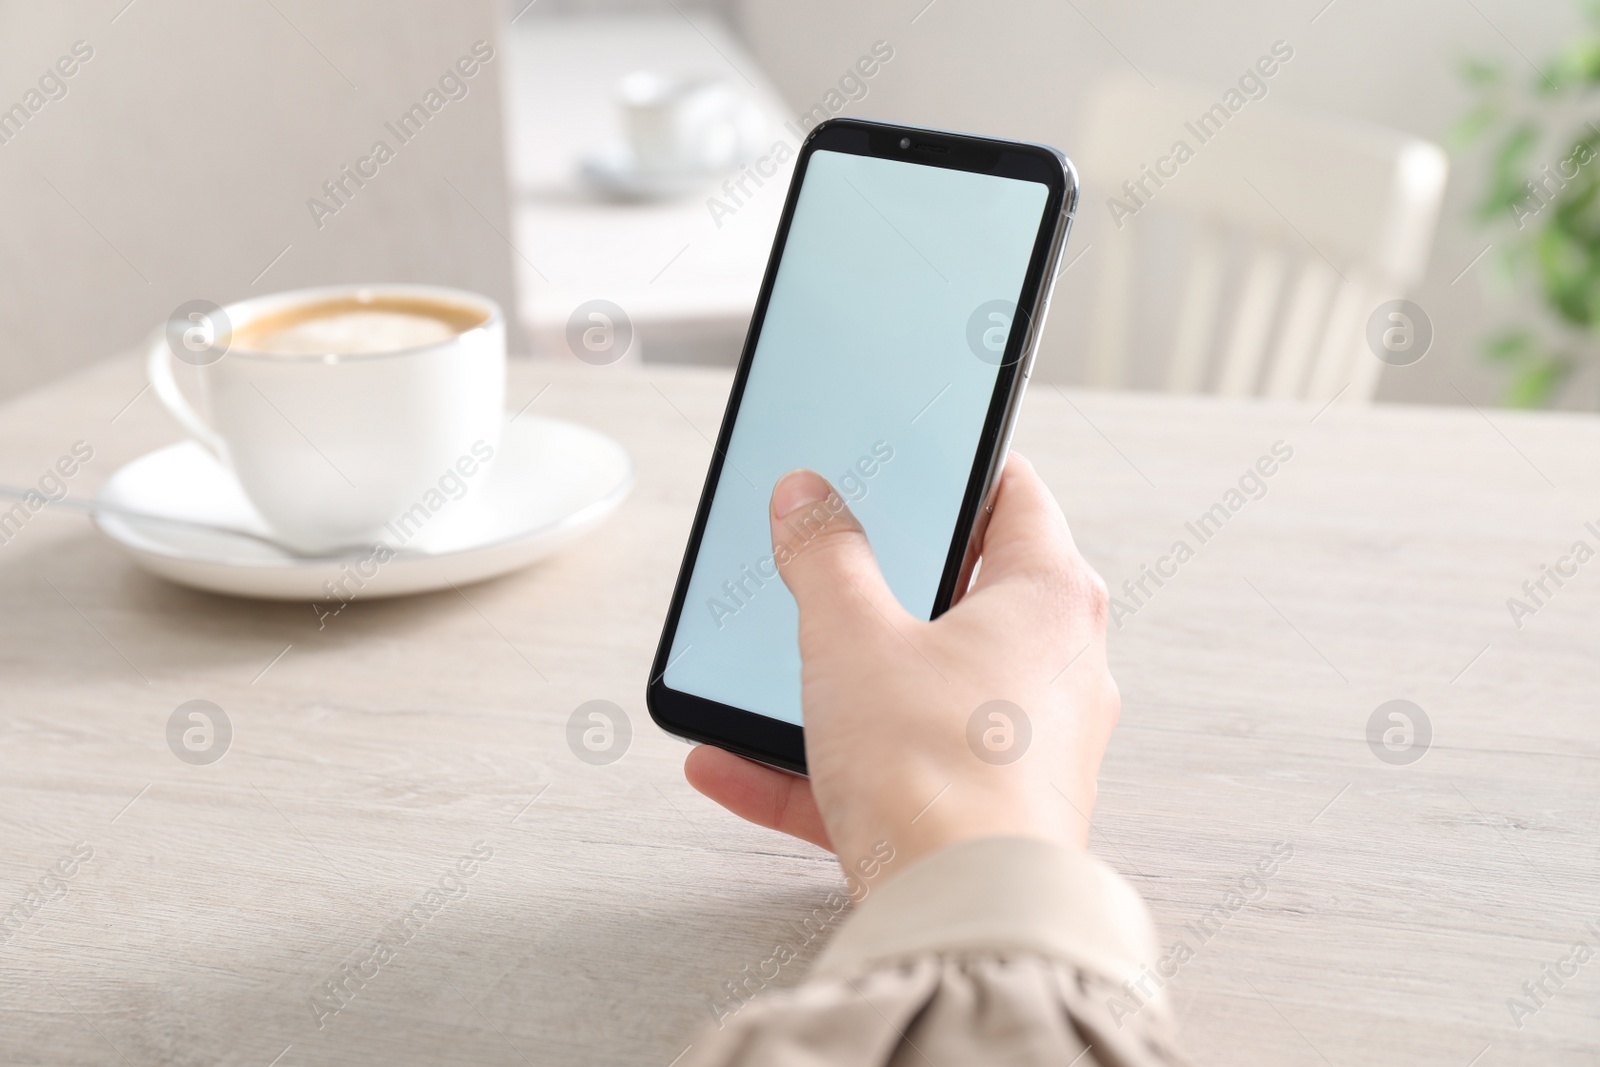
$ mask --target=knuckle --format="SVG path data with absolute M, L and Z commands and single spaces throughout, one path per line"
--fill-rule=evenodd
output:
M 1051 621 L 1050 628 L 1058 631 L 1063 636 L 1088 631 L 1093 634 L 1104 634 L 1109 626 L 1112 602 L 1107 583 L 1076 551 L 1051 554 L 1035 561 L 1029 569 L 1027 584 L 1033 600 Z
M 785 517 L 782 521 L 785 534 L 775 547 L 780 566 L 803 557 L 826 556 L 837 550 L 839 544 L 850 545 L 863 534 L 837 494 L 806 509 Z
M 1111 600 L 1107 584 L 1101 576 L 1080 557 L 1074 557 L 1065 567 L 1061 586 L 1069 615 L 1087 619 L 1097 631 L 1104 631 L 1109 620 Z
M 856 572 L 861 538 L 859 534 L 844 530 L 834 530 L 818 538 L 802 549 L 802 553 L 810 556 L 814 565 L 844 576 L 851 576 Z
M 1110 598 L 1107 584 L 1099 574 L 1085 564 L 1078 570 L 1079 588 L 1075 591 L 1094 613 L 1103 614 L 1109 606 Z

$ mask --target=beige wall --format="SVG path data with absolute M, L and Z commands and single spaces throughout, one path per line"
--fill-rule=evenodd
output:
M 0 397 L 134 344 L 183 301 L 200 298 L 225 303 L 254 293 L 356 279 L 426 281 L 478 289 L 511 306 L 511 252 L 498 231 L 509 232 L 501 137 L 501 53 L 468 83 L 466 97 L 446 103 L 405 146 L 383 128 L 424 95 L 477 39 L 494 43 L 503 8 L 493 0 L 448 3 L 287 0 L 242 4 L 181 0 L 67 2 L 0 1 L 0 108 L 29 103 L 28 90 L 80 40 L 93 54 L 0 150 L 0 203 L 4 203 L 4 240 L 0 242 Z M 381 137 L 396 152 L 319 230 L 306 203 L 344 164 L 354 165 Z

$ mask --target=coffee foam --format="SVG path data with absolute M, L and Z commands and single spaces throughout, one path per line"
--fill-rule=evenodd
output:
M 380 298 L 365 299 L 350 298 L 298 305 L 273 312 L 234 328 L 231 348 L 268 355 L 363 355 L 393 352 L 439 343 L 482 324 L 488 317 L 479 310 L 445 302 L 412 297 Z

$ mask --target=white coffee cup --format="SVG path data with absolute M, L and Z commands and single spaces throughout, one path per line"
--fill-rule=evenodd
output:
M 498 449 L 505 402 L 505 322 L 497 303 L 474 293 L 435 286 L 386 284 L 307 289 L 246 300 L 220 309 L 200 301 L 184 306 L 152 340 L 146 362 L 151 386 L 168 410 L 190 434 L 232 470 L 245 493 L 280 540 L 300 552 L 321 552 L 393 539 L 385 525 L 423 501 L 447 472 L 471 465 L 475 481 Z M 204 418 L 187 402 L 172 371 L 174 358 L 197 366 Z M 408 321 L 411 313 L 437 323 Z
M 621 79 L 616 92 L 623 115 L 628 142 L 640 170 L 657 173 L 708 172 L 731 167 L 747 151 L 753 107 L 719 77 L 672 77 L 640 70 Z

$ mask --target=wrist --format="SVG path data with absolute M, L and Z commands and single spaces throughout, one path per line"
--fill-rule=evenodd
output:
M 829 831 L 846 876 L 860 877 L 868 864 L 877 878 L 885 850 L 893 853 L 894 861 L 881 875 L 886 878 L 914 861 L 955 844 L 981 838 L 1004 837 L 1030 838 L 1082 851 L 1087 846 L 1088 821 L 1075 804 L 1048 782 L 1032 783 L 1036 789 L 991 782 L 948 781 L 942 786 L 930 789 L 925 782 L 918 787 L 883 788 L 872 804 L 857 809 L 864 816 Z

